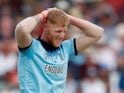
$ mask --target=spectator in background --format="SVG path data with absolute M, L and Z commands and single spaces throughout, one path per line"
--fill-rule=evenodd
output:
M 81 53 L 76 56 L 71 56 L 71 58 L 69 60 L 69 71 L 74 79 L 78 82 L 80 82 L 81 78 L 82 71 L 81 68 L 84 64 L 86 59 L 84 54 L 82 53 Z
M 102 65 L 106 67 L 108 71 L 113 71 L 117 69 L 117 61 L 115 52 L 109 47 L 107 47 L 107 40 L 109 40 L 105 38 L 107 37 L 102 37 L 96 45 L 93 51 L 93 53 L 92 57 L 96 63 L 97 64 L 100 66 L 102 66 Z
M 123 40 L 122 46 L 123 45 L 119 52 L 118 59 L 118 69 L 120 77 L 119 82 L 119 87 L 120 93 L 124 93 L 124 36 L 122 40 Z
M 76 93 L 77 89 L 77 82 L 68 71 L 67 75 L 67 79 L 66 83 L 65 92 L 63 93 Z
M 124 45 L 124 22 L 120 22 L 122 23 L 118 23 L 115 27 L 115 29 L 116 37 L 107 45 L 116 52 L 117 55 L 123 47 Z
M 83 80 L 82 81 L 81 87 L 82 93 L 107 93 L 106 85 L 104 83 L 99 77 L 98 79 L 98 69 L 95 67 L 88 67 L 86 73 L 87 74 L 87 78 Z
M 0 21 L 1 19 L 0 23 L 1 31 L 0 30 L 1 35 L 0 36 L 1 40 L 8 39 L 12 39 L 13 37 L 13 20 L 11 16 L 11 12 L 10 7 L 6 6 L 5 6 L 3 7 L 2 8 L 1 13 L 1 17 Z
M 2 43 L 0 53 L 0 67 L 1 65 L 0 70 L 0 77 L 1 79 L 5 79 L 6 80 L 5 78 L 8 72 L 9 73 L 10 73 L 16 70 L 17 61 L 17 57 L 18 58 L 16 53 L 13 51 L 12 52 L 13 48 L 12 43 L 10 40 L 4 40 Z

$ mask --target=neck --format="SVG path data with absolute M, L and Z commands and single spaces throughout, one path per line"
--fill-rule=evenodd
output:
M 41 35 L 40 39 L 48 43 L 49 43 L 47 37 L 46 31 L 43 31 L 42 35 Z
M 38 39 L 41 43 L 43 47 L 44 47 L 46 51 L 53 51 L 59 48 L 57 47 L 55 47 L 50 44 L 47 39 L 45 35 L 43 33 L 42 36 L 41 35 Z

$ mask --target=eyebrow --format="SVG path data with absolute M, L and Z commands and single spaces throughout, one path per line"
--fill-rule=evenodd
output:
M 55 32 L 65 32 L 66 34 L 67 30 L 64 31 L 60 30 L 55 30 Z

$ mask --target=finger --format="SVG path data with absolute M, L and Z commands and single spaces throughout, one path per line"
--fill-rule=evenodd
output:
M 52 8 L 47 8 L 47 10 L 54 10 L 58 8 L 54 7 Z

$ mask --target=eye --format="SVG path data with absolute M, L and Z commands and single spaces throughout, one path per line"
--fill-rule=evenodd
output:
M 56 30 L 54 31 L 59 34 L 64 33 L 64 34 L 68 31 Z
M 61 30 L 56 30 L 55 32 L 59 33 L 63 32 Z

